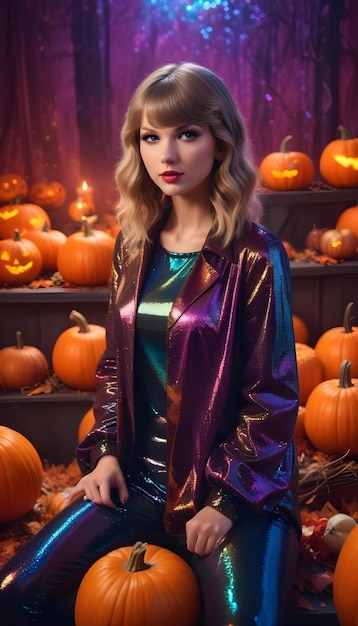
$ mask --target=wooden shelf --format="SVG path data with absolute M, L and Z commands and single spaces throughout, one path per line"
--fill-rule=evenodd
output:
M 271 206 L 284 204 L 291 205 L 300 204 L 308 209 L 313 204 L 325 204 L 358 203 L 358 188 L 334 188 L 329 189 L 290 191 L 276 191 L 270 190 L 260 191 L 258 195 L 264 206 Z

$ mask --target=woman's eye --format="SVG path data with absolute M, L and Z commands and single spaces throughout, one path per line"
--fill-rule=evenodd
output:
M 195 131 L 191 130 L 186 130 L 188 131 L 184 131 L 181 135 L 182 138 L 187 141 L 193 140 L 195 138 L 199 136 L 199 133 Z
M 141 136 L 141 140 L 147 142 L 152 143 L 157 141 L 158 139 L 158 137 L 156 135 L 152 134 L 146 134 Z

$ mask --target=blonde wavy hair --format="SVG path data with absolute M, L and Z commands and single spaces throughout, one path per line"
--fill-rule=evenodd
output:
M 170 204 L 170 198 L 164 195 L 148 175 L 140 155 L 140 128 L 144 110 L 150 123 L 159 127 L 174 127 L 193 124 L 209 127 L 216 141 L 223 159 L 214 164 L 211 178 L 210 203 L 213 219 L 211 234 L 220 238 L 223 244 L 227 245 L 242 233 L 246 225 L 261 218 L 261 207 L 255 195 L 256 175 L 249 149 L 244 122 L 227 87 L 217 75 L 205 67 L 191 63 L 166 64 L 152 72 L 137 88 L 130 102 L 122 129 L 121 138 L 123 156 L 116 167 L 115 176 L 119 191 L 118 218 L 129 254 L 134 254 L 148 241 L 148 230 L 160 217 Z

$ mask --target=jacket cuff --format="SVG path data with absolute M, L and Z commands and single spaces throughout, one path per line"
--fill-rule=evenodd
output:
M 98 461 L 101 457 L 109 455 L 117 457 L 117 448 L 115 444 L 106 440 L 104 440 L 96 443 L 93 447 L 91 451 L 91 467 L 93 470 Z
M 206 502 L 206 505 L 210 506 L 217 510 L 231 520 L 233 524 L 237 522 L 240 516 L 240 500 L 238 496 L 234 494 L 229 491 L 222 488 L 212 490 L 210 495 Z

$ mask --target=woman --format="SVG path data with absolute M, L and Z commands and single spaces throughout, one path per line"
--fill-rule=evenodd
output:
M 1 572 L 0 615 L 10 606 L 17 606 L 15 624 L 54 623 L 61 605 L 70 625 L 76 588 L 90 564 L 109 550 L 141 540 L 170 548 L 185 557 L 197 575 L 203 598 L 203 626 L 276 626 L 282 623 L 295 567 L 300 529 L 297 499 L 297 473 L 293 434 L 298 403 L 296 360 L 290 304 L 290 278 L 287 257 L 279 240 L 257 223 L 261 213 L 254 196 L 256 177 L 249 153 L 243 121 L 225 85 L 214 73 L 200 66 L 188 63 L 161 67 L 148 76 L 137 89 L 130 104 L 122 131 L 123 156 L 115 172 L 120 195 L 118 214 L 121 229 L 114 252 L 112 285 L 107 324 L 107 347 L 97 369 L 96 425 L 75 451 L 83 476 L 70 495 L 74 501 L 13 558 Z

